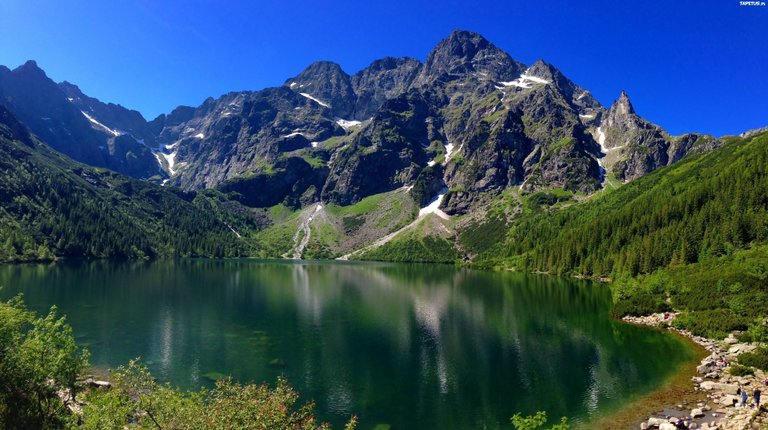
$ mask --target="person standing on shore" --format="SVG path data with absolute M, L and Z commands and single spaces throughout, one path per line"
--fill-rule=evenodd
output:
M 754 390 L 753 397 L 755 401 L 756 409 L 759 409 L 760 407 L 760 403 L 761 391 L 759 387 Z
M 742 389 L 741 390 L 741 401 L 742 399 L 741 406 L 742 408 L 746 408 L 747 404 L 747 395 L 746 390 Z

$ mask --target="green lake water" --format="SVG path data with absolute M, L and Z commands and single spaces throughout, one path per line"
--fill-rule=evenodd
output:
M 477 271 L 437 265 L 368 264 L 229 260 L 185 260 L 156 262 L 120 263 L 102 261 L 0 266 L 0 297 L 5 299 L 22 292 L 28 307 L 42 313 L 54 304 L 66 315 L 80 344 L 89 348 L 93 367 L 109 369 L 140 355 L 157 378 L 187 388 L 210 386 L 219 375 L 231 375 L 242 382 L 273 382 L 282 374 L 305 400 L 314 400 L 319 417 L 339 428 L 352 414 L 359 416 L 361 430 L 387 423 L 393 429 L 483 429 L 510 428 L 509 417 L 519 411 L 530 415 L 539 409 L 583 423 L 624 405 L 637 395 L 653 390 L 682 363 L 693 359 L 694 354 L 681 340 L 659 331 L 623 324 L 609 318 L 610 293 L 607 287 L 584 281 L 507 273 Z

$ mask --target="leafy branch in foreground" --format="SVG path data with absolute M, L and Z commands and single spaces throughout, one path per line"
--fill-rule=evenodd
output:
M 547 413 L 543 411 L 539 411 L 534 415 L 527 416 L 523 417 L 520 413 L 515 414 L 511 419 L 512 424 L 516 430 L 544 430 L 543 427 L 548 422 Z M 562 417 L 560 422 L 552 425 L 548 430 L 568 430 L 570 427 L 566 417 Z
M 63 318 L 57 317 L 56 308 L 52 307 L 48 315 L 41 318 L 26 309 L 19 296 L 7 302 L 0 302 L 0 428 L 60 428 L 64 426 L 68 415 L 67 407 L 76 393 L 78 376 L 87 365 L 87 351 L 77 349 L 71 330 Z
M 279 379 L 274 389 L 265 384 L 261 385 L 250 384 L 242 385 L 228 379 L 218 380 L 214 389 L 183 392 L 169 385 L 156 382 L 146 367 L 137 360 L 131 360 L 127 366 L 121 366 L 112 373 L 113 389 L 91 391 L 86 398 L 88 405 L 84 410 L 81 429 L 121 428 L 128 422 L 140 428 L 177 429 L 249 429 L 254 428 L 304 430 L 330 429 L 329 424 L 319 424 L 313 415 L 314 405 L 310 403 L 297 408 L 298 395 L 284 379 Z M 352 418 L 345 429 L 351 430 L 355 427 L 356 419 Z

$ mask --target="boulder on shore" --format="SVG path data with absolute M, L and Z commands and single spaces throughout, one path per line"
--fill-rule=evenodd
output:
M 713 390 L 720 391 L 726 394 L 732 395 L 736 395 L 739 388 L 738 384 L 729 384 L 710 381 L 705 381 L 700 384 L 700 388 L 708 391 Z
M 729 394 L 720 399 L 719 404 L 723 405 L 724 406 L 733 406 L 737 404 L 740 400 L 738 396 Z

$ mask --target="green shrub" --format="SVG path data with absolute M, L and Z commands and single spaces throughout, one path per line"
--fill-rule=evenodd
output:
M 658 295 L 645 291 L 638 291 L 631 295 L 614 303 L 612 312 L 616 316 L 624 316 L 628 315 L 637 316 L 648 315 L 654 313 L 670 311 L 672 310 L 669 304 L 664 301 L 663 296 Z
M 358 257 L 365 260 L 380 261 L 407 262 L 432 263 L 454 263 L 459 257 L 458 253 L 451 242 L 444 238 L 437 236 L 427 236 L 419 237 L 416 233 L 403 238 L 399 238 L 365 253 Z
M 82 418 L 81 429 L 121 428 L 131 423 L 131 428 L 206 429 L 243 429 L 262 428 L 308 430 L 329 430 L 329 425 L 318 423 L 313 415 L 314 409 L 313 404 L 297 407 L 298 395 L 284 379 L 279 379 L 275 387 L 251 384 L 243 385 L 234 382 L 229 378 L 217 380 L 215 388 L 185 393 L 167 384 L 158 384 L 146 368 L 136 361 L 132 361 L 126 366 L 122 366 L 112 373 L 113 387 L 109 390 L 95 390 L 89 394 Z M 350 430 L 354 428 L 357 419 L 352 418 L 345 429 Z
M 66 406 L 59 397 L 58 392 L 75 393 L 77 378 L 87 364 L 87 353 L 77 348 L 70 328 L 62 318 L 57 318 L 56 307 L 52 308 L 47 316 L 41 318 L 26 309 L 21 299 L 17 297 L 7 302 L 0 302 L 0 428 L 64 428 L 68 417 Z
M 763 347 L 759 349 L 752 352 L 743 353 L 739 357 L 739 361 L 742 365 L 754 367 L 760 369 L 764 371 L 768 371 L 768 348 Z
M 511 419 L 511 423 L 516 430 L 544 430 L 543 428 L 547 421 L 547 412 L 539 411 L 534 415 L 524 417 L 519 413 L 515 414 Z M 562 417 L 559 423 L 553 424 L 548 430 L 568 430 L 570 427 L 566 417 Z
M 730 333 L 737 330 L 746 330 L 751 321 L 749 318 L 735 315 L 730 311 L 726 309 L 714 309 L 691 312 L 685 312 L 677 317 L 673 324 L 677 328 L 688 330 L 695 335 L 704 336 L 710 338 L 721 339 L 725 337 Z
M 729 373 L 734 376 L 741 376 L 754 375 L 754 371 L 752 368 L 745 366 L 737 364 L 732 366 L 729 369 Z

